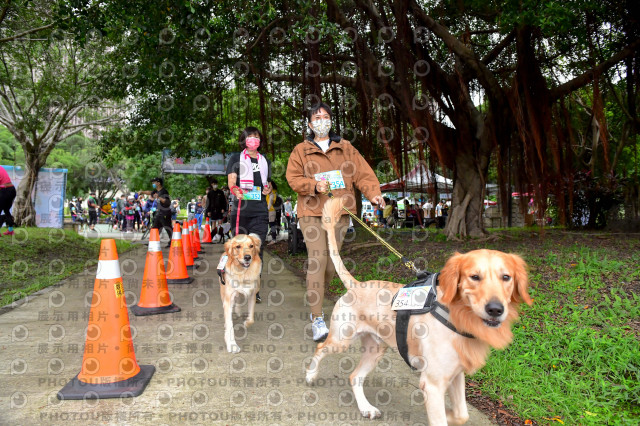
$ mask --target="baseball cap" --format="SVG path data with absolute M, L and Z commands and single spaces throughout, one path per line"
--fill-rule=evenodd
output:
M 163 184 L 163 178 L 159 177 L 156 177 L 151 179 L 151 182 L 159 182 L 162 186 Z

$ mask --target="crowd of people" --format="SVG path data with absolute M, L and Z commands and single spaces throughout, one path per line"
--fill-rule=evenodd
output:
M 418 228 L 425 228 L 433 224 L 440 228 L 444 228 L 447 219 L 451 201 L 442 199 L 439 203 L 433 204 L 432 200 L 412 199 L 407 198 L 398 201 L 384 196 L 385 204 L 385 208 L 373 207 L 373 213 L 363 213 L 363 219 L 366 224 L 387 228 L 399 228 L 403 227 Z
M 187 201 L 184 213 L 180 206 L 180 199 L 171 200 L 166 208 L 158 201 L 163 196 L 169 198 L 168 190 L 163 186 L 164 180 L 159 177 L 152 179 L 153 190 L 142 190 L 129 194 L 123 194 L 99 206 L 94 191 L 90 193 L 86 200 L 82 196 L 74 197 L 68 202 L 68 210 L 73 223 L 83 226 L 87 225 L 88 229 L 95 231 L 95 225 L 99 222 L 107 224 L 114 230 L 126 233 L 143 232 L 152 227 L 172 229 L 179 216 L 185 213 L 188 220 L 196 219 L 199 229 L 203 229 L 205 224 L 209 223 L 214 242 L 223 242 L 225 236 L 230 237 L 231 220 L 229 213 L 233 202 L 238 200 L 227 186 L 220 187 L 216 178 L 210 179 L 210 183 L 205 190 L 205 194 L 196 196 Z M 282 228 L 281 220 L 291 217 L 291 197 L 285 202 L 277 192 L 277 183 L 270 182 L 274 189 L 267 198 L 268 234 L 271 238 L 270 244 L 275 243 Z M 153 227 L 155 221 L 158 226 Z M 225 232 L 218 232 L 221 228 Z M 169 238 L 172 232 L 168 232 Z

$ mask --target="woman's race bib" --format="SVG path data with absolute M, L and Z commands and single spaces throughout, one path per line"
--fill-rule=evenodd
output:
M 244 192 L 242 196 L 243 201 L 244 200 L 252 200 L 261 201 L 262 191 L 261 187 L 257 186 L 254 186 L 252 190 L 243 190 Z
M 314 175 L 316 181 L 321 181 L 325 180 L 329 182 L 331 189 L 342 189 L 346 188 L 346 186 L 340 170 L 333 170 L 333 171 L 318 173 Z

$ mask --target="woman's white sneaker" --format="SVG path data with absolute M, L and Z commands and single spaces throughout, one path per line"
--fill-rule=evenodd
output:
M 324 320 L 323 315 L 315 318 L 314 320 L 311 315 L 312 321 L 312 328 L 313 340 L 318 343 L 323 341 L 327 338 L 329 331 Z

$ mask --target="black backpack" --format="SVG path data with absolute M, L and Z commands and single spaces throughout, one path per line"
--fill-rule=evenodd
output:
M 281 196 L 279 195 L 277 195 L 275 200 L 273 206 L 275 210 L 281 209 L 283 205 L 283 200 Z

